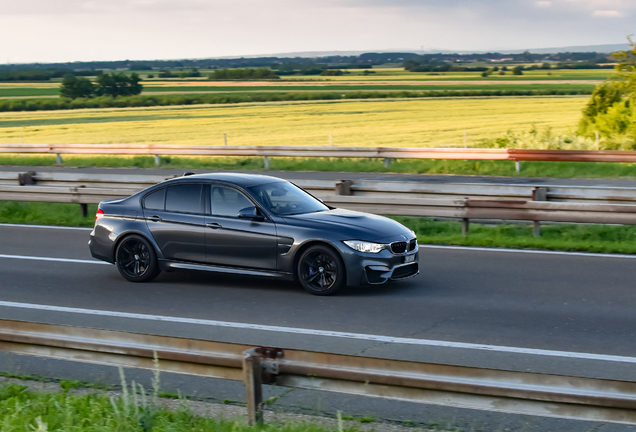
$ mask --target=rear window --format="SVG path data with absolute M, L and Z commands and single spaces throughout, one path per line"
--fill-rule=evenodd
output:
M 146 209 L 157 210 L 164 210 L 165 206 L 165 188 L 162 188 L 146 196 L 144 200 L 144 206 Z
M 165 210 L 173 212 L 194 213 L 203 213 L 202 198 L 202 184 L 183 184 L 181 185 L 175 185 L 167 188 L 165 202 L 166 200 Z

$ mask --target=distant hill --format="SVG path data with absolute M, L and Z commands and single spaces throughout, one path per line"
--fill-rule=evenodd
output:
M 621 51 L 629 49 L 629 44 L 625 43 L 621 44 L 612 44 L 592 45 L 572 46 L 548 48 L 528 49 L 528 52 L 540 54 L 548 53 L 579 52 L 588 52 L 609 53 L 617 51 Z M 525 51 L 527 50 L 508 50 L 499 52 L 503 53 L 516 53 Z

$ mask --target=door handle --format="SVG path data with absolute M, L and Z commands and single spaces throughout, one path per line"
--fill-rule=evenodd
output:
M 158 216 L 154 215 L 146 218 L 150 221 L 157 222 L 162 221 L 162 218 Z
M 218 223 L 208 223 L 207 222 L 206 227 L 214 229 L 222 228 L 222 226 Z

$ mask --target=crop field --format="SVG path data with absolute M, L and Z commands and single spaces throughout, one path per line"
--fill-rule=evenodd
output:
M 486 78 L 475 72 L 414 73 L 395 68 L 396 69 L 373 69 L 377 73 L 364 75 L 361 70 L 350 70 L 351 74 L 333 77 L 311 76 L 284 76 L 282 80 L 262 81 L 210 81 L 205 78 L 173 79 L 147 79 L 143 81 L 145 95 L 160 94 L 243 93 L 262 93 L 277 92 L 282 93 L 305 92 L 348 91 L 404 91 L 493 90 L 557 90 L 590 93 L 596 85 L 614 73 L 612 70 L 546 70 L 527 71 L 521 76 L 514 76 L 508 73 L 502 76 L 495 73 Z M 58 97 L 60 82 L 0 82 L 0 99 Z M 144 77 L 152 71 L 140 74 Z
M 208 105 L 141 108 L 87 109 L 66 111 L 10 112 L 0 113 L 0 143 L 163 143 L 186 144 L 223 144 L 223 135 L 227 134 L 230 145 L 275 145 L 320 146 L 329 145 L 329 135 L 333 136 L 333 146 L 456 146 L 471 145 L 477 140 L 499 136 L 509 131 L 528 131 L 533 125 L 540 129 L 551 128 L 553 133 L 568 132 L 574 129 L 588 98 L 577 97 L 513 97 L 507 98 L 450 98 L 411 100 L 382 100 L 249 103 L 238 105 Z M 464 133 L 468 139 L 464 144 Z
M 143 95 L 164 94 L 193 94 L 216 93 L 261 93 L 318 92 L 330 92 L 337 91 L 341 92 L 356 91 L 380 91 L 384 92 L 397 91 L 431 91 L 474 90 L 561 90 L 569 92 L 580 92 L 591 93 L 596 84 L 584 84 L 565 82 L 550 82 L 546 83 L 526 82 L 485 83 L 481 81 L 472 83 L 435 83 L 424 85 L 413 84 L 379 85 L 373 84 L 359 85 L 353 84 L 339 85 L 335 83 L 316 85 L 280 85 L 258 85 L 254 86 L 242 85 L 186 85 L 158 86 L 146 84 L 142 93 Z M 60 95 L 58 86 L 54 88 L 0 88 L 0 98 L 56 97 Z

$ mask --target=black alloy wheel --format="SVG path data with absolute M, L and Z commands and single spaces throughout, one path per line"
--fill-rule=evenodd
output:
M 329 295 L 333 294 L 344 286 L 346 282 L 344 264 L 338 253 L 326 246 L 316 245 L 304 251 L 299 260 L 297 272 L 298 278 L 304 289 L 315 295 Z
M 117 248 L 116 255 L 116 261 L 117 267 L 122 276 L 128 280 L 134 282 L 146 282 L 155 278 L 160 272 L 155 251 L 151 244 L 143 237 L 136 235 L 132 235 L 123 239 Z

